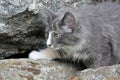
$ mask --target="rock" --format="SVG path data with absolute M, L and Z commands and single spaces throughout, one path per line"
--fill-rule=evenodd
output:
M 65 7 L 77 7 L 82 5 L 91 4 L 92 2 L 92 0 L 44 0 L 41 2 L 49 8 L 55 11 L 57 11 L 62 8 Z
M 74 75 L 76 71 L 72 66 L 68 66 L 70 65 L 68 64 L 59 63 L 54 61 L 36 60 L 20 59 L 9 59 L 7 60 L 1 60 L 0 63 L 0 80 L 70 80 Z
M 80 72 L 78 72 L 77 71 L 76 76 L 73 76 L 75 77 L 71 80 L 120 80 L 120 65 L 114 65 L 112 66 L 107 66 L 96 69 L 87 69 Z
M 31 11 L 28 11 L 27 8 L 24 12 L 20 13 L 8 18 L 4 18 L 4 20 L 2 21 L 0 21 L 0 46 L 1 44 L 0 49 L 0 55 L 4 57 L 4 55 L 9 55 L 19 53 L 24 53 L 29 50 L 32 49 L 43 48 L 45 45 L 45 38 L 44 34 L 46 23 L 43 23 L 46 21 L 45 18 L 43 18 L 42 14 L 38 15 L 39 14 L 35 14 Z
M 95 69 L 86 69 L 82 71 L 78 71 L 78 73 L 74 66 L 70 65 L 71 64 L 66 64 L 54 61 L 38 60 L 21 59 L 7 59 L 9 60 L 5 59 L 7 60 L 0 60 L 0 80 L 120 80 L 120 65 L 107 66 Z

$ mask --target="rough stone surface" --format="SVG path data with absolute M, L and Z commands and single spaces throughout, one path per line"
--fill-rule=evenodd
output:
M 12 16 L 22 12 L 26 10 L 28 8 L 32 8 L 32 10 L 36 8 L 36 9 L 40 8 L 38 7 L 41 3 L 42 4 L 50 8 L 51 9 L 55 10 L 53 11 L 57 11 L 57 10 L 66 6 L 70 6 L 75 7 L 77 5 L 79 5 L 79 3 L 84 4 L 91 3 L 91 0 L 0 0 L 0 16 L 4 18 L 12 17 Z
M 74 66 L 72 66 L 69 64 L 59 63 L 54 61 L 38 60 L 21 59 L 9 59 L 7 60 L 0 60 L 0 80 L 120 80 L 120 65 L 107 66 L 96 69 L 88 69 L 81 71 L 77 71 Z
M 1 44 L 0 48 L 0 52 L 1 56 L 5 57 L 4 56 L 4 54 L 7 55 L 18 53 L 23 53 L 30 49 L 43 48 L 41 47 L 45 46 L 44 30 L 46 25 L 46 23 L 42 22 L 46 19 L 42 17 L 42 13 L 41 15 L 35 15 L 33 12 L 29 11 L 27 9 L 23 12 L 8 18 L 7 18 L 2 19 L 5 21 L 0 21 L 0 46 Z
M 73 80 L 120 80 L 120 65 L 114 65 L 112 66 L 107 66 L 96 69 L 87 69 L 80 72 L 77 72 L 75 78 L 74 76 Z
M 74 75 L 76 71 L 72 66 L 68 66 L 68 64 L 65 64 L 52 61 L 47 61 L 43 60 L 39 61 L 40 60 L 33 61 L 35 60 L 21 59 L 10 59 L 8 60 L 1 60 L 0 63 L 0 80 L 70 80 Z

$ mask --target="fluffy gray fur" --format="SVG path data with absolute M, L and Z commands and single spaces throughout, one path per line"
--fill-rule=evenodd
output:
M 61 10 L 57 13 L 57 17 L 51 22 L 51 25 L 48 30 L 50 30 L 47 32 L 54 31 L 52 35 L 51 46 L 55 48 L 55 49 L 59 51 L 62 50 L 62 55 L 59 53 L 61 57 L 61 59 L 66 58 L 70 59 L 73 61 L 77 61 L 82 60 L 86 67 L 97 68 L 97 67 L 106 66 L 114 64 L 118 64 L 120 60 L 120 5 L 113 3 L 105 3 L 94 6 L 90 5 L 91 6 L 87 6 L 71 9 L 73 8 L 68 8 Z M 58 34 L 56 35 L 60 38 L 53 38 L 55 37 L 54 34 Z M 63 28 L 67 26 L 69 28 Z

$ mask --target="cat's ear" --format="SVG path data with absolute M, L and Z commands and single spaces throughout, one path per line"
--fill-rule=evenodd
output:
M 66 32 L 72 32 L 73 28 L 74 30 L 75 24 L 75 18 L 73 14 L 69 12 L 66 12 L 63 17 L 61 22 L 62 26 L 62 29 Z

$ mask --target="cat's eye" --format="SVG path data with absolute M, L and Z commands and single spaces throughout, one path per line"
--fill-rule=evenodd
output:
M 55 33 L 54 36 L 56 39 L 60 37 L 59 34 Z

